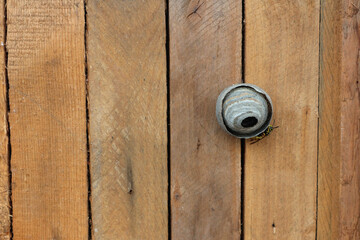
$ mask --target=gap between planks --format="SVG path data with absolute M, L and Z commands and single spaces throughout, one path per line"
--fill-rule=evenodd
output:
M 168 192 L 168 240 L 171 240 L 171 205 L 171 148 L 170 143 L 171 135 L 171 131 L 170 122 L 171 124 L 170 113 L 170 43 L 169 10 L 169 0 L 165 0 L 165 12 L 166 44 L 166 76 L 167 104 L 167 153 L 168 185 L 167 194 Z
M 9 203 L 9 215 L 10 239 L 13 239 L 13 213 L 12 192 L 12 180 L 11 159 L 11 138 L 9 116 L 10 109 L 9 92 L 9 88 L 8 67 L 8 59 L 7 38 L 7 0 L 4 0 L 4 29 L 3 27 L 4 33 L 4 41 L 3 45 L 4 49 L 5 64 L 4 69 L 5 67 L 5 73 L 6 95 L 6 125 L 7 129 L 8 147 L 8 184 L 9 189 L 8 193 Z
M 86 136 L 87 158 L 87 173 L 88 195 L 88 239 L 91 240 L 92 238 L 92 220 L 91 199 L 91 182 L 90 161 L 90 145 L 89 124 L 89 94 L 88 73 L 88 69 L 87 54 L 88 50 L 87 37 L 88 33 L 87 20 L 87 0 L 84 0 L 83 4 L 84 10 L 84 51 L 85 49 L 84 56 L 85 83 L 86 97 Z

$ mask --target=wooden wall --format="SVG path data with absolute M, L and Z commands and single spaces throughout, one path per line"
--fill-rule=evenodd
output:
M 256 1 L 244 0 L 147 0 L 118 1 L 114 0 L 0 0 L 0 239 L 129 239 L 133 240 L 162 239 L 186 240 L 277 239 L 359 240 L 360 236 L 360 104 L 359 62 L 360 38 L 360 1 L 301 0 L 297 1 L 277 0 Z M 274 102 L 274 123 L 279 126 L 266 138 L 255 144 L 229 136 L 218 126 L 215 115 L 215 103 L 218 95 L 227 86 L 241 82 L 256 84 L 268 92 Z

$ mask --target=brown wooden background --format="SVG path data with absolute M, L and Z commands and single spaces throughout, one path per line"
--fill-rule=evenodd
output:
M 360 90 L 359 75 L 360 25 L 360 0 L 266 0 L 260 1 L 242 0 L 0 0 L 0 239 L 77 239 L 185 240 L 189 239 L 302 240 L 360 240 Z M 280 126 L 269 137 L 253 145 L 226 135 L 216 123 L 215 104 L 218 94 L 227 86 L 242 81 L 258 85 L 269 93 L 274 103 L 276 124 Z

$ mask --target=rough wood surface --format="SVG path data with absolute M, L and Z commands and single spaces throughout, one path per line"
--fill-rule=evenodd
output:
M 359 11 L 360 1 L 345 0 L 341 1 L 326 1 L 322 0 L 321 46 L 320 77 L 319 134 L 319 165 L 318 236 L 319 240 L 331 239 L 351 240 L 360 239 L 360 116 L 359 56 L 360 44 L 359 39 L 360 33 L 359 24 L 360 16 Z
M 42 0 L 7 0 L 8 26 L 7 40 L 10 112 L 9 118 L 11 133 L 12 154 L 11 158 L 12 174 L 13 224 L 14 239 L 88 239 L 87 184 L 86 110 L 84 55 L 84 15 L 83 2 L 79 0 L 51 1 Z
M 245 82 L 255 84 L 264 89 L 272 98 L 275 111 L 273 118 L 279 126 L 269 136 L 255 144 L 251 145 L 247 142 L 245 151 L 244 228 L 245 239 L 303 239 L 315 239 L 316 223 L 317 145 L 318 75 L 319 1 L 310 0 L 296 1 L 259 1 L 245 0 L 246 27 L 245 32 Z
M 319 102 L 319 143 L 318 166 L 318 240 L 339 240 L 340 220 L 340 194 L 340 164 L 341 160 L 340 153 L 341 116 L 340 111 L 340 96 L 341 74 L 340 66 L 341 64 L 341 51 L 342 39 L 341 35 L 342 1 L 326 1 L 322 0 L 320 38 L 320 69 Z
M 6 91 L 5 62 L 5 29 L 4 6 L 4 1 L 0 1 L 0 238 L 5 240 L 10 239 L 10 217 L 9 194 L 9 171 L 8 160 L 9 156 L 8 149 L 8 143 L 7 120 L 7 108 Z
M 170 105 L 171 141 L 171 193 L 172 239 L 176 240 L 189 239 L 240 239 L 240 208 L 241 204 L 240 193 L 240 167 L 241 163 L 240 154 L 240 141 L 226 134 L 217 123 L 215 115 L 215 106 L 217 97 L 224 88 L 232 84 L 241 82 L 241 50 L 242 12 L 241 1 L 226 1 L 170 0 L 169 5 L 170 37 Z
M 167 109 L 165 29 L 165 0 L 150 0 L 145 2 L 140 0 L 130 1 L 120 1 L 116 0 L 104 1 L 88 0 L 88 49 L 90 121 L 90 146 L 92 197 L 92 218 L 94 239 L 141 239 L 168 240 L 168 208 L 167 195 L 168 191 L 167 154 L 167 124 L 166 115 Z

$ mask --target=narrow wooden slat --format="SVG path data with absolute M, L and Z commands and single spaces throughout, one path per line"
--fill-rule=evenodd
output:
M 320 57 L 319 114 L 319 145 L 318 168 L 318 240 L 338 240 L 340 231 L 340 197 L 340 181 L 340 164 L 341 160 L 340 156 L 341 148 L 340 144 L 341 124 L 340 104 L 341 64 L 341 50 L 342 40 L 341 35 L 342 1 L 325 1 L 321 0 L 321 14 Z
M 9 171 L 8 160 L 9 156 L 8 147 L 7 114 L 6 84 L 5 67 L 5 29 L 4 6 L 4 1 L 0 1 L 0 239 L 10 239 L 10 217 L 9 194 Z
M 114 0 L 104 1 L 88 0 L 88 64 L 90 116 L 90 149 L 92 192 L 92 218 L 94 239 L 146 239 L 163 240 L 168 239 L 168 211 L 167 194 L 168 190 L 167 155 L 167 134 L 166 115 L 167 109 L 165 29 L 165 5 L 163 0 L 136 1 L 122 1 Z
M 245 32 L 245 81 L 262 87 L 272 98 L 275 110 L 273 118 L 279 126 L 270 136 L 255 144 L 251 145 L 247 142 L 245 151 L 244 228 L 245 239 L 315 239 L 316 224 L 317 158 L 318 75 L 319 1 L 310 0 L 292 1 L 285 0 L 275 1 L 259 1 L 245 0 L 246 27 Z
M 359 66 L 359 52 L 360 48 L 359 35 L 360 31 L 359 26 L 360 15 L 359 13 L 360 1 L 345 0 L 341 1 L 322 1 L 321 44 L 320 78 L 319 115 L 319 154 L 318 235 L 319 240 L 330 240 L 334 239 L 351 240 L 360 239 L 360 132 L 360 99 Z
M 242 2 L 236 0 L 226 1 L 170 0 L 169 4 L 170 48 L 170 105 L 171 141 L 171 193 L 172 239 L 176 240 L 189 239 L 240 239 L 240 207 L 241 203 L 240 194 L 240 141 L 226 134 L 217 124 L 215 114 L 215 106 L 217 97 L 224 88 L 232 84 L 241 82 L 242 8 Z
M 14 239 L 88 239 L 87 186 L 86 112 L 84 57 L 84 14 L 83 1 L 79 0 L 49 1 L 45 0 L 7 0 L 8 26 L 7 40 L 10 114 L 9 119 L 11 131 L 11 138 L 12 156 L 11 160 L 12 172 L 13 226 Z

